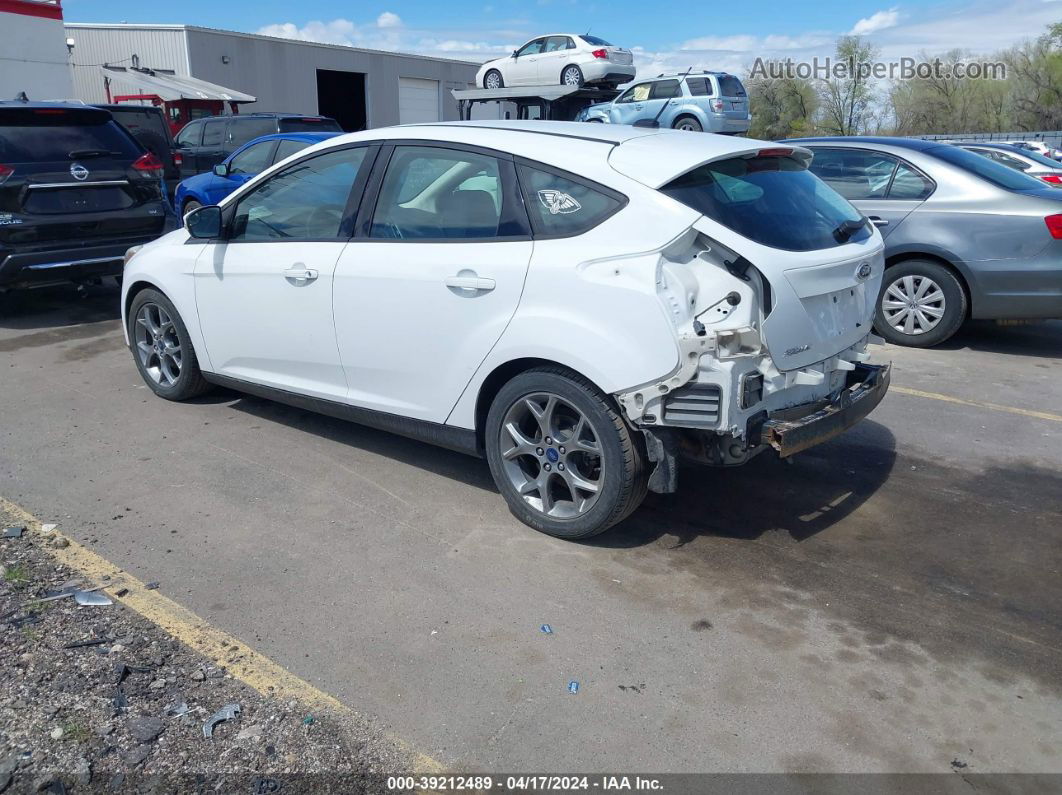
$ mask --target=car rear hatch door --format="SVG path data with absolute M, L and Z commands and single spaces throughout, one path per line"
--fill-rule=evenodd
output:
M 720 92 L 720 98 L 723 103 L 723 111 L 728 119 L 737 120 L 747 120 L 749 108 L 747 93 L 739 79 L 732 75 L 719 75 L 718 80 Z

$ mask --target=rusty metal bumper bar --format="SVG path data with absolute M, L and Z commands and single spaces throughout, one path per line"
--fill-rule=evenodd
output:
M 891 364 L 877 366 L 861 364 L 849 372 L 846 387 L 834 402 L 804 417 L 793 420 L 767 419 L 762 428 L 762 439 L 778 451 L 782 458 L 793 455 L 837 436 L 867 416 L 880 402 L 888 390 L 891 374 Z

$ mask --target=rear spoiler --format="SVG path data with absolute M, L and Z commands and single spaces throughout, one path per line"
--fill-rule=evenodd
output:
M 814 158 L 811 151 L 803 147 L 749 139 L 742 140 L 748 147 L 732 148 L 735 139 L 727 138 L 725 147 L 712 140 L 721 137 L 702 133 L 673 133 L 669 131 L 659 133 L 673 137 L 664 151 L 653 135 L 632 138 L 613 148 L 609 157 L 609 164 L 620 173 L 652 188 L 658 189 L 687 173 L 710 162 L 742 157 L 771 156 L 786 156 L 801 160 L 806 168 Z

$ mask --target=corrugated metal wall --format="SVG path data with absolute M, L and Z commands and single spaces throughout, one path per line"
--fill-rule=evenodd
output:
M 444 120 L 458 119 L 457 105 L 449 91 L 453 88 L 467 88 L 474 80 L 478 66 L 470 63 L 363 50 L 353 48 L 190 28 L 187 33 L 193 76 L 254 95 L 259 101 L 244 111 L 273 111 L 318 114 L 316 69 L 365 73 L 368 127 L 378 127 L 399 123 L 399 77 L 408 77 L 439 81 L 440 99 Z
M 94 103 L 106 102 L 106 94 L 99 65 L 105 63 L 128 66 L 132 55 L 138 55 L 141 67 L 174 70 L 177 74 L 189 75 L 189 65 L 185 30 L 178 26 L 156 26 L 118 25 L 103 27 L 66 24 L 66 35 L 76 41 L 71 60 L 73 64 L 73 83 L 75 98 Z

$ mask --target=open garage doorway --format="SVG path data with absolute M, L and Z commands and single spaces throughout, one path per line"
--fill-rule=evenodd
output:
M 365 73 L 316 69 L 317 81 L 318 113 L 335 119 L 345 132 L 353 132 L 365 129 L 367 124 L 365 85 Z

